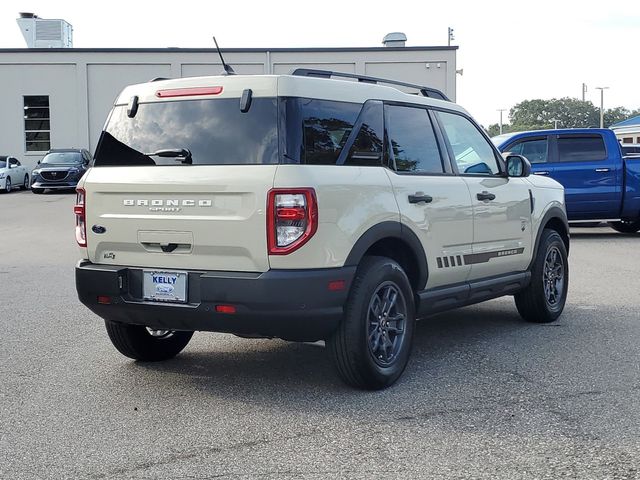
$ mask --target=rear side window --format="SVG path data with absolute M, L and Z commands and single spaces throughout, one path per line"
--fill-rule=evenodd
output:
M 544 163 L 548 161 L 548 143 L 546 137 L 545 138 L 529 139 L 517 142 L 504 149 L 505 152 L 522 155 L 528 159 L 530 163 L 534 164 L 537 163 Z
M 425 173 L 443 173 L 443 167 L 439 150 L 431 121 L 426 109 L 391 105 L 385 106 L 387 119 L 387 128 L 391 150 L 397 171 L 402 172 Z
M 300 163 L 312 165 L 335 165 L 350 135 L 361 108 L 360 104 L 300 98 L 289 100 L 293 103 L 297 102 L 302 120 L 303 136 Z M 290 122 L 290 130 L 296 130 L 295 122 Z M 294 148 L 290 155 L 297 153 Z M 292 113 L 292 108 L 287 110 Z
M 586 135 L 582 136 L 559 136 L 557 141 L 559 162 L 590 161 L 604 160 L 607 156 L 603 138 L 599 135 Z
M 95 166 L 114 165 L 181 165 L 187 163 L 206 165 L 233 164 L 278 164 L 278 113 L 276 98 L 254 98 L 248 113 L 240 112 L 239 99 L 228 99 L 186 100 L 149 103 L 140 103 L 136 116 L 130 119 L 126 114 L 127 106 L 115 106 L 95 154 Z M 179 156 L 171 156 L 171 152 L 181 152 Z

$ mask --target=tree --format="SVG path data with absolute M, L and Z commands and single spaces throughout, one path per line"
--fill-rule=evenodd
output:
M 509 116 L 511 125 L 516 126 L 521 130 L 523 126 L 530 127 L 534 129 L 553 128 L 556 120 L 559 127 L 566 128 L 571 128 L 597 126 L 599 122 L 599 110 L 590 102 L 564 97 L 566 98 L 545 100 L 541 99 L 526 100 L 514 106 L 510 111 Z

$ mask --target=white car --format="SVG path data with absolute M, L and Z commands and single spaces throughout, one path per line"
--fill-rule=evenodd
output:
M 29 175 L 26 169 L 16 158 L 9 156 L 0 156 L 0 191 L 9 193 L 13 188 L 18 187 L 25 190 L 29 188 Z
M 407 366 L 416 318 L 506 295 L 514 295 L 517 309 L 525 320 L 542 323 L 556 321 L 564 307 L 568 286 L 569 233 L 562 186 L 554 180 L 531 175 L 527 158 L 512 154 L 505 159 L 466 111 L 425 86 L 413 86 L 423 95 L 413 95 L 379 84 L 397 82 L 334 72 L 300 70 L 289 76 L 232 75 L 158 81 L 127 87 L 117 99 L 99 143 L 93 165 L 77 184 L 76 235 L 82 258 L 75 270 L 79 299 L 104 320 L 111 341 L 123 355 L 146 362 L 172 358 L 186 346 L 194 331 L 217 331 L 252 337 L 277 337 L 297 341 L 325 340 L 342 378 L 354 387 L 376 389 L 390 386 Z M 334 76 L 360 80 L 356 82 L 328 78 Z

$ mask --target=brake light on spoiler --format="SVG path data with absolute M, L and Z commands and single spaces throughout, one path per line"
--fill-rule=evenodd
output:
M 223 90 L 223 86 L 215 86 L 211 87 L 198 87 L 184 88 L 170 89 L 160 90 L 156 91 L 156 96 L 160 98 L 180 97 L 185 96 L 217 95 L 221 94 Z

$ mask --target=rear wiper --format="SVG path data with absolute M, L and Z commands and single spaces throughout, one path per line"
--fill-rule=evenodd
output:
M 156 156 L 168 158 L 181 158 L 181 162 L 184 164 L 192 164 L 192 155 L 189 149 L 182 148 L 184 149 L 166 149 L 158 150 L 152 153 L 145 153 L 146 156 Z

